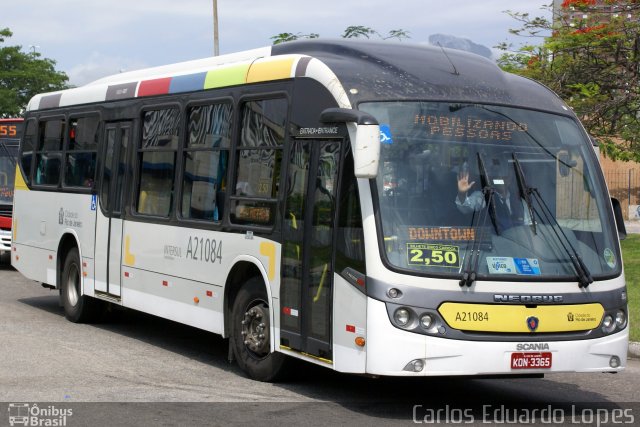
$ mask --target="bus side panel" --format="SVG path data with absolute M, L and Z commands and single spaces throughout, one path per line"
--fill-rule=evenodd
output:
M 122 301 L 124 306 L 170 319 L 223 335 L 224 286 L 235 261 L 241 256 L 258 259 L 271 282 L 270 294 L 275 296 L 279 285 L 279 263 L 280 245 L 260 238 L 247 239 L 244 235 L 141 222 L 125 221 L 123 236 L 122 259 Z
M 334 277 L 333 332 L 333 339 L 334 367 L 338 372 L 365 373 L 366 365 L 366 347 L 359 347 L 355 342 L 357 337 L 366 338 L 366 329 L 367 297 L 339 275 L 335 273 Z
M 55 251 L 48 250 L 24 245 L 14 242 L 14 250 L 12 256 L 12 266 L 28 279 L 43 283 L 47 283 L 53 286 L 56 286 L 55 265 Z M 31 260 L 46 260 L 46 262 L 34 262 Z
M 15 249 L 12 258 L 12 264 L 27 278 L 52 285 L 57 287 L 57 252 L 62 235 L 68 233 L 74 236 L 80 243 L 81 257 L 93 260 L 94 233 L 95 229 L 95 212 L 92 208 L 91 195 L 22 190 L 16 190 L 15 195 L 14 245 Z
M 55 241 L 54 230 L 58 225 L 57 212 L 52 209 L 45 209 L 49 204 L 54 202 L 52 193 L 23 190 L 16 190 L 14 194 L 14 204 L 13 241 L 14 251 L 12 257 L 12 265 L 26 277 L 32 280 L 48 283 L 52 278 L 55 286 L 55 249 L 58 245 Z M 47 270 L 53 270 L 53 277 L 47 277 Z
M 223 333 L 223 315 L 220 306 L 223 299 L 223 288 L 221 287 L 176 277 L 171 277 L 165 274 L 123 267 L 122 298 L 123 304 L 127 307 L 219 334 Z

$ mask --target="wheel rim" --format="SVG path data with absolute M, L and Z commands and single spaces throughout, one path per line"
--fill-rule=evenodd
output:
M 67 299 L 71 306 L 76 306 L 78 302 L 79 298 L 79 272 L 77 267 L 75 264 L 71 264 L 69 269 L 69 273 L 67 279 L 66 291 L 67 295 Z
M 267 356 L 270 352 L 269 323 L 269 309 L 267 303 L 262 300 L 255 300 L 248 305 L 244 313 L 241 323 L 241 334 L 245 346 L 254 357 L 263 358 Z

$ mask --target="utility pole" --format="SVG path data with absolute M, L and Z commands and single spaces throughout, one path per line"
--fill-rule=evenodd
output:
M 219 54 L 219 46 L 218 25 L 217 0 L 213 0 L 213 21 L 214 43 L 214 56 L 218 56 Z

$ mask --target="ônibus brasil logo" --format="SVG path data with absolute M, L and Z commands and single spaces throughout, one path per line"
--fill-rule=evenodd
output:
M 39 426 L 62 427 L 67 425 L 67 419 L 73 415 L 73 410 L 70 408 L 59 408 L 54 405 L 48 405 L 45 407 L 39 407 L 38 404 L 20 403 L 12 403 L 8 404 L 9 422 L 10 426 L 15 426 L 19 425 L 26 426 Z

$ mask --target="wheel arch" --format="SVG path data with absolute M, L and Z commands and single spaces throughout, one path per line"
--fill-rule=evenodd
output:
M 269 301 L 271 315 L 275 316 L 273 309 L 271 290 L 267 274 L 262 265 L 258 260 L 252 257 L 240 257 L 235 262 L 230 270 L 225 283 L 224 290 L 224 326 L 223 337 L 229 337 L 231 334 L 231 311 L 239 290 L 246 281 L 253 277 L 259 277 L 262 279 Z M 272 329 L 274 324 L 272 318 Z
M 77 236 L 71 232 L 67 231 L 61 236 L 56 253 L 57 260 L 56 261 L 56 283 L 55 285 L 57 289 L 60 289 L 60 285 L 61 281 L 62 271 L 67 254 L 73 247 L 77 248 L 79 255 L 81 264 L 82 262 L 82 255 L 80 245 Z M 83 278 L 81 274 L 81 281 Z

